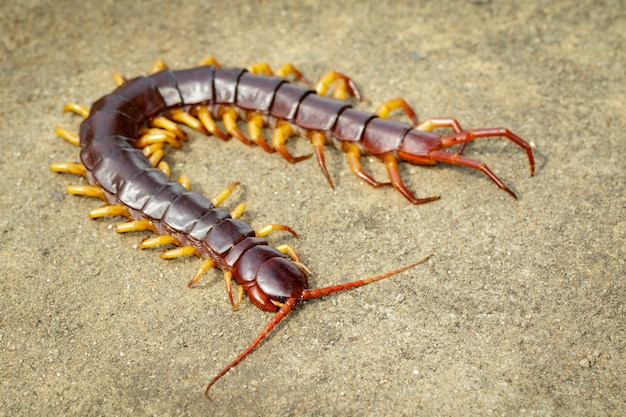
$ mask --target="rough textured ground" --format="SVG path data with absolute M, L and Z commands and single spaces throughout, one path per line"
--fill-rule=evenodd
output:
M 626 412 L 625 301 L 626 165 L 625 148 L 625 3 L 617 0 L 459 2 L 347 1 L 318 6 L 319 1 L 163 2 L 3 1 L 0 23 L 1 176 L 0 191 L 0 415 L 478 415 L 622 415 Z M 421 117 L 453 116 L 466 127 L 507 126 L 534 145 L 538 173 L 531 179 L 523 151 L 503 139 L 482 140 L 471 145 L 466 154 L 485 161 L 520 196 L 516 202 L 478 172 L 456 166 L 420 167 L 401 165 L 408 186 L 422 196 L 441 194 L 440 202 L 415 207 L 392 190 L 375 190 L 354 178 L 340 152 L 327 151 L 328 167 L 338 186 L 330 190 L 313 160 L 293 166 L 258 149 L 194 135 L 188 147 L 166 155 L 177 173 L 187 173 L 194 189 L 210 195 L 236 179 L 243 183 L 228 203 L 247 202 L 249 210 L 244 217 L 257 227 L 272 221 L 289 224 L 302 235 L 299 240 L 277 234 L 271 241 L 292 243 L 313 272 L 311 285 L 321 286 L 378 273 L 435 253 L 430 262 L 398 277 L 361 289 L 303 304 L 248 359 L 214 386 L 212 404 L 201 396 L 206 382 L 254 338 L 270 317 L 245 301 L 239 311 L 231 312 L 219 273 L 211 273 L 192 291 L 184 286 L 199 264 L 198 258 L 163 262 L 155 250 L 134 250 L 143 233 L 120 236 L 110 229 L 117 219 L 90 221 L 86 214 L 98 201 L 64 195 L 64 187 L 81 179 L 48 171 L 50 162 L 77 160 L 77 149 L 54 136 L 53 125 L 77 130 L 79 117 L 60 113 L 66 100 L 88 104 L 112 89 L 111 71 L 133 76 L 147 72 L 154 57 L 164 58 L 173 68 L 191 67 L 208 53 L 235 67 L 265 60 L 274 66 L 292 61 L 313 79 L 330 68 L 352 75 L 371 102 L 365 109 L 400 94 L 416 107 Z M 304 153 L 311 147 L 305 140 L 292 140 L 292 151 Z M 382 179 L 383 165 L 374 160 L 365 167 Z

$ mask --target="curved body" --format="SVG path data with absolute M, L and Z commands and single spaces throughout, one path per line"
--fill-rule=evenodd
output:
M 109 204 L 122 204 L 130 209 L 131 218 L 135 220 L 150 220 L 157 235 L 171 235 L 182 245 L 192 245 L 202 257 L 214 259 L 220 269 L 230 271 L 257 307 L 267 311 L 277 311 L 278 307 L 269 298 L 280 302 L 289 297 L 299 297 L 305 287 L 306 277 L 303 271 L 264 239 L 256 236 L 254 231 L 247 223 L 232 218 L 226 210 L 214 207 L 210 200 L 199 193 L 188 191 L 179 183 L 171 180 L 159 169 L 154 168 L 142 152 L 134 147 L 140 128 L 151 118 L 173 107 L 189 106 L 201 103 L 217 106 L 239 104 L 242 109 L 260 107 L 268 111 L 284 80 L 277 78 L 251 75 L 242 69 L 222 69 L 204 65 L 190 70 L 176 71 L 165 70 L 148 77 L 140 77 L 127 82 L 112 93 L 101 98 L 92 105 L 89 115 L 80 126 L 81 159 L 87 170 L 87 177 L 90 183 L 102 187 Z M 287 84 L 301 94 L 309 94 L 311 90 Z M 277 112 L 286 110 L 277 99 Z M 246 83 L 249 77 L 253 82 Z
M 230 279 L 234 278 L 253 303 L 263 311 L 278 312 L 249 347 L 213 379 L 207 388 L 245 357 L 294 306 L 297 300 L 306 300 L 366 284 L 405 270 L 426 260 L 370 278 L 318 289 L 309 289 L 304 267 L 273 247 L 247 224 L 215 205 L 207 198 L 170 179 L 141 149 L 142 130 L 160 115 L 178 111 L 198 113 L 199 106 L 209 113 L 199 116 L 206 129 L 183 117 L 180 121 L 223 138 L 211 125 L 211 117 L 222 118 L 229 134 L 250 143 L 236 128 L 237 117 L 248 121 L 253 142 L 270 152 L 277 151 L 292 163 L 310 156 L 292 157 L 284 147 L 285 140 L 292 135 L 301 135 L 312 139 L 317 159 L 330 184 L 333 185 L 324 166 L 323 147 L 329 143 L 347 154 L 350 165 L 355 174 L 373 186 L 392 185 L 414 204 L 435 200 L 439 197 L 417 199 L 403 184 L 397 169 L 397 159 L 425 165 L 446 162 L 470 166 L 483 172 L 501 188 L 514 195 L 486 166 L 461 155 L 466 143 L 479 137 L 504 136 L 526 149 L 533 172 L 532 152 L 526 143 L 506 129 L 486 129 L 463 131 L 454 119 L 434 119 L 417 126 L 385 119 L 379 115 L 353 109 L 348 102 L 317 95 L 314 89 L 289 83 L 283 78 L 255 74 L 239 68 L 223 69 L 210 64 L 190 69 L 177 71 L 165 69 L 146 77 L 139 77 L 125 82 L 113 92 L 94 102 L 80 127 L 79 138 L 82 166 L 62 164 L 50 166 L 54 171 L 81 173 L 98 192 L 84 191 L 73 193 L 102 197 L 112 206 L 103 215 L 124 215 L 166 239 L 159 239 L 157 244 L 171 243 L 188 248 L 209 262 L 207 268 L 216 267 L 226 272 L 228 292 L 232 302 Z M 391 183 L 379 183 L 364 172 L 359 163 L 360 155 L 374 155 L 385 162 Z M 266 124 L 276 128 L 271 147 L 260 139 L 260 128 Z M 439 127 L 451 127 L 456 133 L 444 137 L 429 130 Z M 346 76 L 335 74 L 348 83 L 348 90 L 358 97 L 358 90 Z M 442 149 L 456 144 L 462 145 L 455 154 Z

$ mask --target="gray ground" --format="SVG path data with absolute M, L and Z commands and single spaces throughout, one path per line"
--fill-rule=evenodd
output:
M 626 409 L 625 304 L 626 163 L 624 134 L 626 6 L 622 0 L 456 2 L 345 1 L 322 7 L 315 1 L 196 2 L 185 6 L 170 2 L 3 1 L 0 23 L 1 175 L 0 415 L 475 415 L 623 415 Z M 265 60 L 274 66 L 292 61 L 313 79 L 331 68 L 352 75 L 372 103 L 360 106 L 371 111 L 378 102 L 401 95 L 414 105 L 421 117 L 454 116 L 466 127 L 506 126 L 533 144 L 538 164 L 536 177 L 529 177 L 526 157 L 519 148 L 501 138 L 472 143 L 466 155 L 485 161 L 520 196 L 516 202 L 477 171 L 448 165 L 428 168 L 402 164 L 401 171 L 409 187 L 421 196 L 442 195 L 439 202 L 414 207 L 392 189 L 375 190 L 354 178 L 341 152 L 327 151 L 328 168 L 338 187 L 330 190 L 313 159 L 295 166 L 255 148 L 194 135 L 186 148 L 166 155 L 177 173 L 187 173 L 194 188 L 210 196 L 236 179 L 243 184 L 227 203 L 247 202 L 245 218 L 257 227 L 273 221 L 288 224 L 301 234 L 300 240 L 276 233 L 271 241 L 292 243 L 312 271 L 311 286 L 330 285 L 392 269 L 434 252 L 431 262 L 396 277 L 364 288 L 302 304 L 250 357 L 214 387 L 212 404 L 202 396 L 205 383 L 254 338 L 270 317 L 245 301 L 239 311 L 231 312 L 219 273 L 212 272 L 192 291 L 184 286 L 201 261 L 196 258 L 160 261 L 157 250 L 138 251 L 133 248 L 146 233 L 120 236 L 111 230 L 117 219 L 88 220 L 86 211 L 99 205 L 96 200 L 67 196 L 63 189 L 81 179 L 48 171 L 50 162 L 77 160 L 77 150 L 53 135 L 53 125 L 77 130 L 79 117 L 60 113 L 63 102 L 71 100 L 88 104 L 112 89 L 111 71 L 133 76 L 147 72 L 154 58 L 162 58 L 175 68 L 191 67 L 209 53 L 232 67 Z M 307 153 L 311 146 L 302 139 L 289 142 L 294 153 Z M 382 163 L 365 161 L 366 168 L 383 179 Z

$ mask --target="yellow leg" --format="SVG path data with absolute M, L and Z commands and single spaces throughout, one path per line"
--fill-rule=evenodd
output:
M 307 85 L 311 85 L 312 83 L 294 66 L 290 63 L 287 63 L 282 66 L 276 71 L 276 75 L 282 77 L 286 78 L 288 75 L 292 75 L 295 79 L 302 82 Z
M 53 130 L 55 130 L 56 135 L 62 138 L 68 142 L 76 146 L 80 146 L 80 140 L 78 134 L 67 130 L 62 128 L 57 127 Z
M 180 128 L 176 123 L 162 116 L 159 116 L 152 119 L 151 124 L 155 127 L 161 128 L 170 132 L 174 134 L 178 138 L 183 141 L 187 141 L 187 136 Z
M 291 234 L 297 238 L 299 237 L 297 233 L 288 226 L 280 224 L 269 224 L 254 232 L 257 237 L 262 237 L 266 236 L 272 232 L 277 231 L 285 231 Z
M 206 57 L 200 61 L 199 65 L 212 65 L 218 68 L 222 67 L 221 66 L 216 60 L 213 56 L 208 56 Z
M 164 146 L 163 143 L 161 143 L 157 142 L 143 147 L 144 148 L 141 148 L 142 153 L 148 158 L 152 155 L 159 150 L 161 150 L 162 151 Z
M 376 188 L 384 186 L 388 186 L 392 184 L 389 182 L 382 183 L 377 181 L 366 172 L 364 170 L 360 162 L 361 152 L 357 145 L 347 142 L 343 144 L 343 149 L 346 154 L 349 165 L 354 174 L 361 179 L 370 185 Z
M 156 149 L 148 158 L 153 167 L 156 167 L 160 162 L 164 155 L 164 153 L 162 149 Z
M 201 122 L 205 129 L 211 134 L 225 141 L 230 138 L 220 130 L 206 107 L 201 106 L 196 109 L 198 118 Z
M 99 198 L 106 201 L 106 197 L 104 191 L 101 187 L 92 185 L 70 185 L 66 187 L 66 192 L 73 195 L 78 195 L 90 197 L 94 197 Z
M 243 286 L 239 285 L 238 286 L 238 301 L 234 304 L 232 308 L 234 310 L 232 311 L 237 310 L 241 303 L 243 298 L 243 295 L 244 291 Z
M 291 245 L 287 244 L 283 244 L 276 246 L 276 249 L 283 253 L 285 253 L 289 255 L 294 261 L 299 262 L 299 257 L 296 252 Z
M 232 306 L 233 311 L 237 309 L 242 302 L 243 294 L 243 287 L 238 285 L 238 295 L 239 293 L 238 301 L 235 303 L 233 299 L 232 292 L 232 281 L 233 277 L 231 271 L 224 271 L 223 275 L 230 302 Z
M 168 68 L 167 64 L 163 61 L 159 59 L 156 59 L 153 63 L 151 69 L 151 73 L 153 74 Z
M 73 112 L 83 117 L 83 118 L 87 118 L 89 115 L 89 109 L 86 107 L 80 104 L 72 102 L 69 102 L 64 105 L 63 110 L 65 112 Z
M 163 259 L 171 259 L 184 256 L 194 255 L 198 255 L 197 250 L 192 246 L 184 246 L 169 250 L 165 250 L 161 253 L 160 257 Z
M 300 262 L 299 257 L 296 252 L 291 245 L 287 244 L 281 244 L 283 245 L 276 246 L 276 249 L 283 253 L 285 253 L 289 255 L 297 266 L 307 274 L 311 275 L 311 272 L 305 265 Z M 308 282 L 307 285 L 308 287 Z
M 167 177 L 170 177 L 171 172 L 169 164 L 165 161 L 161 161 L 157 164 L 157 168 L 161 170 Z
M 141 136 L 136 142 L 135 146 L 140 149 L 152 144 L 159 143 L 167 143 L 171 145 L 176 148 L 180 148 L 182 146 L 181 142 L 177 139 L 175 135 L 169 131 L 157 128 L 144 128 L 139 131 Z
M 300 71 L 291 63 L 287 63 L 282 66 L 274 73 L 268 64 L 264 62 L 260 62 L 249 66 L 247 69 L 250 72 L 254 74 L 263 74 L 271 76 L 274 75 L 281 77 L 286 78 L 290 75 L 294 77 L 297 80 L 302 82 L 306 84 L 311 84 L 309 80 L 304 77 Z
M 190 114 L 179 109 L 177 109 L 172 111 L 171 116 L 170 114 L 171 119 L 179 123 L 182 123 L 193 129 L 199 131 L 204 134 L 208 134 L 207 130 L 204 127 L 200 120 Z
M 77 175 L 86 176 L 86 169 L 83 164 L 75 163 L 71 163 L 54 163 L 50 165 L 50 170 L 54 172 L 63 173 L 69 173 Z
M 178 240 L 174 237 L 170 235 L 160 235 L 158 236 L 144 239 L 138 246 L 138 249 L 145 249 L 163 245 L 173 244 L 174 246 L 179 244 Z
M 376 109 L 375 113 L 381 118 L 387 118 L 390 112 L 397 109 L 402 109 L 405 113 L 411 120 L 413 127 L 416 127 L 418 124 L 418 120 L 416 115 L 414 111 L 408 103 L 404 99 L 400 98 L 396 98 L 386 102 L 382 104 Z
M 231 184 L 225 189 L 223 190 L 216 196 L 210 200 L 212 204 L 216 207 L 220 206 L 224 201 L 232 192 L 239 184 L 240 183 L 236 181 Z
M 116 232 L 120 233 L 124 233 L 136 231 L 143 231 L 147 230 L 151 231 L 155 231 L 152 221 L 146 219 L 142 220 L 130 221 L 116 225 Z
M 307 159 L 313 155 L 309 154 L 297 157 L 292 156 L 286 148 L 285 143 L 288 138 L 294 134 L 293 129 L 289 123 L 284 123 L 275 128 L 272 139 L 273 148 L 288 161 L 294 163 Z
M 269 145 L 265 140 L 262 135 L 261 129 L 265 124 L 261 115 L 256 113 L 250 117 L 248 121 L 248 128 L 251 141 L 269 153 L 276 152 Z
M 112 73 L 113 80 L 116 86 L 121 86 L 126 80 L 118 71 Z
M 246 208 L 246 206 L 244 203 L 240 203 L 230 212 L 230 216 L 234 219 L 238 219 L 244 212 Z
M 187 176 L 186 175 L 182 175 L 178 177 L 177 182 L 180 183 L 188 192 L 190 189 L 190 182 Z
M 120 204 L 118 205 L 109 205 L 94 209 L 89 212 L 89 217 L 93 219 L 110 216 L 117 216 L 130 217 L 130 213 L 126 207 Z
M 212 258 L 208 258 L 202 263 L 200 267 L 197 271 L 192 279 L 188 282 L 187 286 L 190 287 L 197 283 L 203 274 L 208 270 L 214 267 L 215 267 L 216 263 Z
M 337 82 L 341 80 L 339 87 L 334 90 L 333 96 L 338 99 L 345 100 L 348 95 L 354 96 L 358 101 L 365 101 L 353 80 L 345 75 L 334 71 L 328 71 L 318 82 L 315 87 L 317 94 L 321 95 L 325 95 L 328 88 L 333 82 Z
M 168 143 L 176 148 L 180 148 L 181 146 L 180 142 L 175 138 L 171 138 L 165 135 L 161 134 L 145 134 L 138 139 L 135 146 L 139 149 L 142 149 L 148 146 L 156 144 L 161 144 Z
M 247 67 L 248 72 L 252 73 L 253 74 L 262 74 L 270 76 L 274 75 L 274 74 L 270 67 L 267 63 L 263 62 L 259 62 L 251 65 Z
M 226 130 L 228 134 L 236 138 L 246 145 L 250 145 L 252 142 L 247 138 L 243 134 L 238 128 L 237 123 L 238 115 L 234 108 L 230 107 L 226 107 L 223 111 L 222 115 L 222 119 Z

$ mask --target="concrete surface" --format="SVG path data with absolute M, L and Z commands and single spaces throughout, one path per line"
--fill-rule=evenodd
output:
M 348 1 L 319 6 L 317 1 L 149 2 L 3 1 L 0 21 L 1 183 L 0 415 L 544 415 L 624 415 L 626 409 L 625 304 L 626 161 L 625 148 L 625 3 L 618 0 L 452 2 Z M 77 161 L 77 149 L 54 136 L 53 125 L 77 130 L 79 117 L 61 112 L 62 104 L 70 100 L 88 104 L 112 89 L 111 71 L 133 76 L 147 72 L 154 57 L 166 60 L 174 68 L 191 67 L 209 53 L 231 67 L 265 60 L 274 66 L 291 61 L 313 79 L 331 68 L 352 75 L 372 103 L 359 106 L 370 110 L 385 99 L 403 95 L 422 117 L 454 116 L 466 127 L 506 126 L 534 145 L 538 173 L 531 179 L 524 152 L 502 138 L 472 143 L 466 155 L 483 160 L 520 196 L 516 202 L 479 173 L 458 166 L 400 167 L 408 186 L 420 196 L 441 195 L 442 200 L 415 208 L 393 190 L 373 189 L 353 177 L 341 152 L 327 151 L 328 167 L 338 186 L 330 190 L 313 160 L 293 166 L 258 149 L 195 134 L 187 147 L 166 155 L 177 173 L 187 173 L 194 189 L 210 195 L 237 179 L 243 184 L 227 203 L 247 202 L 246 219 L 257 227 L 273 221 L 288 224 L 301 234 L 300 240 L 276 233 L 271 241 L 292 243 L 313 272 L 312 286 L 328 285 L 378 273 L 435 253 L 429 264 L 368 287 L 302 304 L 251 356 L 214 386 L 212 404 L 201 395 L 207 381 L 254 338 L 270 317 L 245 301 L 237 312 L 230 311 L 220 273 L 212 272 L 192 291 L 184 286 L 201 261 L 196 258 L 160 261 L 157 250 L 134 250 L 144 233 L 120 236 L 111 230 L 117 219 L 89 220 L 86 214 L 98 201 L 64 195 L 65 186 L 82 180 L 48 171 L 51 161 Z M 308 152 L 311 146 L 302 139 L 289 142 L 294 153 Z M 367 169 L 382 179 L 382 163 L 365 161 Z

